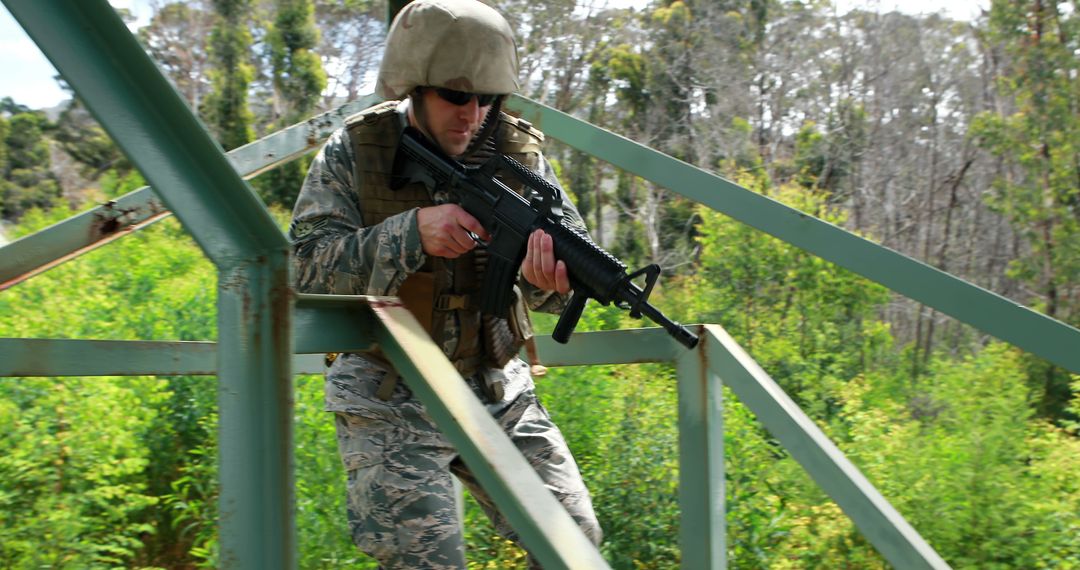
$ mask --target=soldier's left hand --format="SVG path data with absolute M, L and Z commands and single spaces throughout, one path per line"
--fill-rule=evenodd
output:
M 552 290 L 565 295 L 571 291 L 567 270 L 564 262 L 555 258 L 553 241 L 550 235 L 541 230 L 536 230 L 529 237 L 526 254 L 521 268 L 524 278 L 533 285 L 544 290 Z

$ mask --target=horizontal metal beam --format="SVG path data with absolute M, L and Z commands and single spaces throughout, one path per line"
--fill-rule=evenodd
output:
M 112 138 L 143 174 L 169 209 L 177 215 L 212 261 L 219 266 L 288 247 L 286 240 L 261 202 L 242 180 L 216 144 L 106 0 L 2 0 L 11 13 L 57 69 Z
M 893 567 L 907 569 L 948 569 L 948 565 L 888 501 L 880 493 L 822 431 L 775 382 L 719 325 L 706 325 L 701 348 L 706 365 L 739 399 L 848 516 L 863 535 Z M 683 358 L 700 358 L 697 354 Z
M 317 354 L 333 352 L 358 352 L 369 349 L 375 343 L 374 322 L 368 303 L 374 298 L 363 296 L 352 296 L 299 294 L 293 316 L 294 351 L 298 354 Z
M 173 341 L 129 341 L 60 339 L 0 338 L 0 377 L 69 376 L 216 375 L 217 365 L 217 345 L 211 342 Z
M 563 507 L 545 487 L 541 479 L 494 420 L 451 364 L 408 310 L 395 298 L 386 298 L 383 302 L 373 302 L 373 311 L 383 328 L 377 333 L 381 347 L 484 488 L 536 558 L 548 569 L 583 569 L 608 568 L 607 563 Z
M 123 196 L 0 247 L 0 292 L 33 276 L 145 227 L 171 214 L 148 185 Z M 300 157 L 322 144 L 336 129 L 341 127 L 347 117 L 379 101 L 375 95 L 368 95 L 231 151 L 228 157 L 236 172 L 246 179 Z
M 0 377 L 81 377 L 104 376 L 188 376 L 217 374 L 217 344 L 212 342 L 188 341 L 133 341 L 53 339 L 0 338 Z M 324 354 L 296 354 L 292 363 L 294 374 L 322 374 L 324 370 Z
M 215 375 L 217 370 L 216 343 L 200 341 L 134 341 L 53 339 L 0 338 L 0 376 L 128 376 L 151 375 Z M 372 297 L 300 294 L 293 314 L 294 372 L 298 374 L 317 374 L 323 372 L 323 354 L 331 352 L 357 352 L 370 348 L 376 340 L 371 312 L 367 304 Z M 687 349 L 676 343 L 661 327 L 575 333 L 568 344 L 558 344 L 548 336 L 536 337 L 540 358 L 546 366 L 566 366 L 668 362 Z
M 624 329 L 609 331 L 575 332 L 567 344 L 556 343 L 550 336 L 536 336 L 537 349 L 540 359 L 545 366 L 569 366 L 642 363 L 651 362 L 670 362 L 687 349 L 676 342 L 663 328 Z
M 742 187 L 721 177 L 526 98 L 514 96 L 507 101 L 508 108 L 519 112 L 549 135 L 615 166 L 664 187 L 885 286 L 899 293 L 1075 372 L 1080 373 L 1080 330 L 1023 306 L 1015 302 L 812 216 Z
M 193 341 L 139 341 L 9 338 L 0 338 L 0 377 L 69 376 L 216 375 L 218 368 L 217 344 L 213 342 Z M 300 295 L 293 316 L 294 353 L 293 368 L 295 374 L 319 374 L 323 372 L 323 354 L 329 352 L 353 352 L 369 348 L 374 341 L 373 322 L 367 298 L 338 296 Z

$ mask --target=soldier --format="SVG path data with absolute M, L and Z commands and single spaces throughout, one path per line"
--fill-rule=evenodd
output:
M 414 126 L 460 162 L 477 163 L 497 152 L 508 153 L 557 186 L 558 182 L 540 149 L 543 135 L 526 122 L 499 112 L 505 96 L 517 90 L 518 60 L 510 26 L 497 11 L 476 0 L 416 0 L 404 8 L 391 25 L 376 88 L 388 100 L 348 119 L 344 128 L 333 134 L 313 162 L 295 207 L 289 234 L 294 246 L 298 287 L 302 292 L 401 296 L 500 425 L 590 539 L 599 545 L 601 534 L 587 491 L 563 437 L 535 396 L 530 367 L 515 355 L 531 332 L 524 305 L 534 310 L 560 311 L 570 290 L 565 265 L 554 257 L 551 238 L 542 232 L 531 235 L 521 273 L 519 296 L 507 320 L 484 315 L 476 309 L 485 255 L 470 232 L 483 241 L 489 237 L 476 219 L 448 200 L 445 192 L 418 184 L 393 184 L 393 156 L 404 127 Z M 465 568 L 464 548 L 451 473 L 468 486 L 502 535 L 518 543 L 517 536 L 417 400 L 379 351 L 329 356 L 326 377 L 326 409 L 335 413 L 340 452 L 347 473 L 348 519 L 354 542 L 386 568 Z M 563 192 L 563 213 L 584 230 L 581 217 Z M 523 189 L 509 178 L 503 180 L 520 193 Z

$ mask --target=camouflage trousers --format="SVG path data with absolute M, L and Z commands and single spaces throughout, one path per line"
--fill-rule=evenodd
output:
M 451 475 L 455 476 L 469 489 L 501 535 L 521 545 L 517 535 L 421 405 L 401 381 L 388 401 L 375 396 L 386 370 L 361 356 L 348 354 L 338 358 L 327 373 L 326 392 L 327 410 L 335 412 L 339 449 L 347 474 L 347 494 L 348 520 L 354 543 L 363 551 L 377 559 L 383 569 L 462 569 L 466 567 L 461 523 Z M 486 376 L 505 382 L 503 400 L 493 403 L 484 398 L 483 374 L 466 380 L 502 428 L 589 538 L 599 545 L 602 534 L 580 473 L 560 431 L 537 399 L 527 365 L 515 358 L 502 370 L 485 371 Z M 530 567 L 539 567 L 530 557 Z

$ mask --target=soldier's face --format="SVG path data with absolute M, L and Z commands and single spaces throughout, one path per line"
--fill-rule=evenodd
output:
M 422 93 L 423 99 L 423 109 L 426 114 L 426 126 L 428 133 L 440 146 L 444 152 L 450 156 L 457 156 L 463 153 L 482 125 L 491 105 L 480 105 L 477 97 L 470 97 L 465 104 L 455 104 L 439 96 L 434 89 L 424 89 Z

